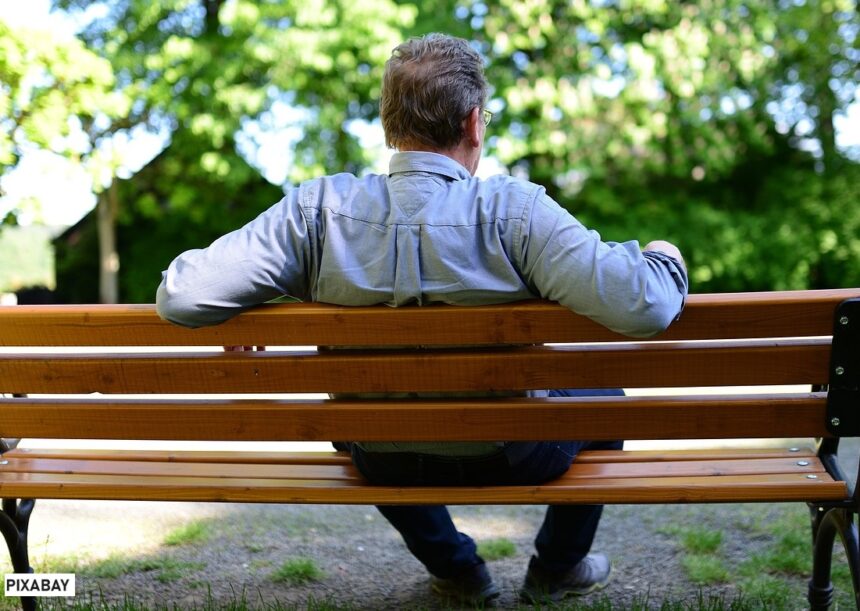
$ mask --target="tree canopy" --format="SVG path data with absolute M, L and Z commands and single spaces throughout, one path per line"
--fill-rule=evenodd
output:
M 64 73 L 60 59 L 47 60 L 45 73 L 86 90 L 111 91 L 112 105 L 68 108 L 81 121 L 95 151 L 101 140 L 138 126 L 166 135 L 169 143 L 159 162 L 170 182 L 155 189 L 122 189 L 116 220 L 129 226 L 147 225 L 146 265 L 127 246 L 120 273 L 128 285 L 139 286 L 140 270 L 168 262 L 179 250 L 176 227 L 191 222 L 206 230 L 193 232 L 201 242 L 230 229 L 269 204 L 270 191 L 248 187 L 261 179 L 252 164 L 255 144 L 247 126 L 266 131 L 278 109 L 288 108 L 296 137 L 284 140 L 283 157 L 288 185 L 324 173 L 365 171 L 374 161 L 355 126 L 378 129 L 378 97 L 383 65 L 393 47 L 408 36 L 439 30 L 468 38 L 485 57 L 495 119 L 488 131 L 487 151 L 515 174 L 544 185 L 551 196 L 609 240 L 666 238 L 679 244 L 688 258 L 694 292 L 860 285 L 860 208 L 857 204 L 860 150 L 837 147 L 835 126 L 856 100 L 860 75 L 860 23 L 855 0 L 708 0 L 693 3 L 662 0 L 366 0 L 358 3 L 341 0 L 118 0 L 114 2 L 55 0 L 54 5 L 84 20 L 74 52 L 85 55 L 78 78 Z M 128 300 L 151 301 L 152 286 L 123 291 Z M 199 185 L 202 174 L 210 185 L 224 184 L 221 198 Z M 55 87 L 49 84 L 31 99 L 50 98 Z M 53 139 L 35 135 L 27 138 L 47 147 Z
M 89 151 L 74 137 L 76 132 L 95 121 L 97 117 L 122 117 L 128 110 L 127 98 L 117 89 L 114 74 L 109 61 L 86 48 L 83 42 L 74 38 L 58 38 L 44 30 L 12 27 L 0 18 L 0 176 L 15 166 L 26 149 L 44 149 L 77 161 Z M 5 221 L 12 224 L 21 210 L 13 208 Z

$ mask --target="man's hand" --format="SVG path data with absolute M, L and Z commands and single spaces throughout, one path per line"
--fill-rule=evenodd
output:
M 678 261 L 686 271 L 686 265 L 679 249 L 670 242 L 662 240 L 655 240 L 648 243 L 643 249 L 643 251 L 658 251 L 670 256 Z
M 257 351 L 265 351 L 266 347 L 264 346 L 237 345 L 231 346 L 224 346 L 224 352 L 234 352 Z

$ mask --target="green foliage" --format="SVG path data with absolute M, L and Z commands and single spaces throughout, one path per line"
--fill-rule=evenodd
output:
M 288 174 L 293 182 L 330 171 L 360 171 L 368 164 L 366 153 L 346 127 L 350 121 L 374 118 L 384 61 L 415 18 L 415 8 L 388 0 L 369 0 L 358 4 L 344 0 L 254 2 L 247 0 L 226 1 L 124 0 L 110 3 L 108 11 L 83 13 L 94 4 L 88 0 L 55 0 L 54 6 L 80 16 L 85 23 L 79 37 L 113 66 L 119 90 L 134 102 L 124 119 L 90 135 L 94 143 L 136 126 L 171 135 L 167 149 L 141 173 L 121 185 L 117 220 L 121 301 L 151 302 L 162 271 L 176 254 L 186 248 L 205 246 L 214 238 L 242 224 L 282 197 L 281 190 L 271 186 L 237 152 L 236 132 L 249 121 L 259 120 L 265 125 L 274 121 L 272 108 L 285 102 L 294 107 L 303 136 L 292 152 L 285 149 L 284 163 L 292 159 Z M 62 279 L 93 272 L 88 262 L 95 254 L 91 249 L 79 264 L 63 263 Z M 115 173 L 115 161 L 106 153 L 92 163 Z M 98 294 L 89 290 L 74 299 L 93 302 Z M 62 287 L 63 292 L 83 292 Z
M 371 161 L 349 128 L 354 122 L 375 121 L 382 68 L 392 48 L 408 35 L 440 30 L 472 39 L 485 55 L 496 117 L 488 133 L 487 149 L 518 174 L 546 186 L 548 193 L 606 239 L 672 239 L 686 255 L 694 292 L 860 286 L 860 208 L 857 204 L 860 152 L 836 149 L 833 121 L 856 100 L 859 14 L 853 0 L 715 0 L 707 2 L 544 0 L 366 0 L 287 0 L 261 3 L 248 0 L 116 0 L 84 25 L 78 42 L 62 44 L 12 32 L 0 32 L 0 120 L 10 116 L 17 132 L 0 132 L 0 169 L 4 153 L 13 163 L 19 137 L 62 149 L 67 110 L 80 115 L 92 145 L 138 125 L 170 135 L 170 144 L 151 170 L 122 185 L 120 203 L 121 299 L 150 302 L 161 271 L 181 249 L 200 246 L 250 218 L 280 197 L 237 152 L 236 132 L 250 121 L 259 121 L 263 131 L 279 122 L 276 110 L 287 105 L 301 137 L 283 153 L 290 183 L 336 171 L 362 172 Z M 90 0 L 54 0 L 53 5 L 79 16 L 94 3 Z M 116 161 L 96 147 L 89 161 L 114 173 Z M 28 65 L 44 78 L 24 79 Z M 95 112 L 112 118 L 108 122 L 88 120 Z M 59 264 L 89 275 L 92 268 Z M 73 96 L 60 105 L 60 91 Z
M 24 150 L 35 147 L 52 151 L 76 162 L 83 152 L 72 137 L 76 129 L 91 123 L 98 117 L 115 117 L 127 114 L 130 100 L 115 89 L 114 73 L 109 62 L 86 48 L 82 41 L 69 37 L 59 37 L 47 30 L 12 27 L 0 18 L 0 177 L 17 164 Z M 19 205 L 25 209 L 35 202 L 25 197 Z M 13 209 L 10 214 L 15 217 L 21 210 Z
M 860 279 L 857 237 L 860 207 L 856 205 L 859 168 L 834 148 L 833 121 L 856 97 L 857 3 L 810 0 L 804 3 L 727 0 L 703 3 L 677 3 L 647 0 L 613 3 L 501 0 L 496 3 L 471 2 L 471 20 L 490 60 L 488 75 L 497 88 L 490 107 L 498 111 L 488 147 L 517 172 L 538 183 L 579 218 L 612 240 L 665 238 L 677 242 L 688 257 L 695 292 L 856 286 Z M 819 147 L 815 157 L 801 150 Z

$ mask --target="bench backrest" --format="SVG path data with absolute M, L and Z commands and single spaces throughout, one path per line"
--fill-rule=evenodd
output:
M 662 335 L 644 341 L 624 338 L 555 304 L 539 301 L 481 307 L 341 307 L 319 304 L 282 304 L 259 307 L 220 326 L 189 330 L 159 320 L 152 305 L 0 306 L 0 393 L 0 436 L 115 439 L 265 440 L 378 440 L 657 439 L 695 438 L 829 436 L 839 431 L 827 426 L 827 392 L 811 390 L 831 381 L 831 339 L 837 305 L 860 294 L 860 289 L 691 295 L 681 319 Z M 712 387 L 717 393 L 689 390 L 669 395 L 569 399 L 475 398 L 368 400 L 329 399 L 302 393 L 473 393 L 573 387 L 588 388 L 663 388 Z M 794 389 L 727 396 L 722 386 L 804 385 Z M 223 353 L 221 345 L 268 345 L 266 352 Z M 374 345 L 372 350 L 335 348 Z

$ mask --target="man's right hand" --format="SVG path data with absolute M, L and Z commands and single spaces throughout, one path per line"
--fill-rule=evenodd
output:
M 655 240 L 648 243 L 643 249 L 643 251 L 659 251 L 677 260 L 684 268 L 686 271 L 686 265 L 679 249 L 670 242 L 662 240 Z

